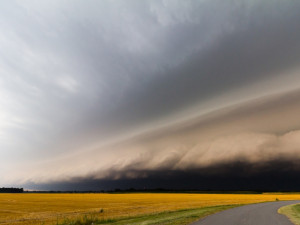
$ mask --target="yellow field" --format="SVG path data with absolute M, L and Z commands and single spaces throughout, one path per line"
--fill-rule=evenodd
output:
M 280 200 L 300 200 L 300 194 L 286 194 L 275 193 L 271 194 L 0 194 L 0 224 L 10 225 L 23 224 L 40 224 L 44 222 L 51 224 L 63 218 L 77 218 L 86 214 L 95 214 L 102 218 L 111 218 L 132 216 L 152 213 L 164 211 L 220 205 L 253 203 L 267 201 L 275 201 L 277 197 Z M 102 213 L 99 212 L 103 209 Z

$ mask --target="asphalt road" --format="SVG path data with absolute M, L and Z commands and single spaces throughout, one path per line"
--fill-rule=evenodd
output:
M 277 213 L 278 209 L 283 206 L 293 204 L 300 203 L 300 201 L 279 201 L 277 202 L 271 202 L 255 204 L 247 205 L 227 210 L 217 213 L 202 219 L 192 224 L 193 225 L 293 225 L 286 216 Z

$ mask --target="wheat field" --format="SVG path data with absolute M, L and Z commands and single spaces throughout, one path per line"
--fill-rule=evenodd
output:
M 112 194 L 50 194 L 25 193 L 21 194 L 0 194 L 0 224 L 8 225 L 33 224 L 55 224 L 60 221 L 67 219 L 77 219 L 86 215 L 93 215 L 104 219 L 126 217 L 130 217 L 140 215 L 150 214 L 167 211 L 173 211 L 181 209 L 189 209 L 220 205 L 243 204 L 255 203 L 259 202 L 281 200 L 300 200 L 300 194 L 285 194 L 281 193 L 255 194 L 190 194 L 186 193 L 178 194 L 152 193 Z

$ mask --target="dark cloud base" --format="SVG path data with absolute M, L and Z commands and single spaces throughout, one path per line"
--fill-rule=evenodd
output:
M 132 188 L 139 189 L 154 189 L 159 188 L 175 190 L 187 190 L 236 191 L 243 191 L 247 190 L 256 191 L 300 191 L 300 160 L 296 161 L 282 160 L 275 160 L 265 163 L 253 164 L 242 162 L 237 162 L 213 166 L 208 168 L 202 169 L 183 171 L 173 171 L 169 170 L 153 171 L 127 171 L 121 173 L 126 173 L 133 172 L 137 174 L 142 174 L 147 177 L 131 179 L 125 178 L 114 180 L 107 179 L 99 180 L 91 178 L 80 179 L 78 178 L 71 181 L 65 182 L 46 184 L 27 184 L 24 188 L 43 190 L 68 191 L 98 191 L 103 190 L 126 189 Z

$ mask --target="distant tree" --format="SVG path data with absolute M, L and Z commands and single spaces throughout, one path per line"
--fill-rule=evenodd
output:
M 3 187 L 1 188 L 0 189 L 0 193 L 23 193 L 24 192 L 23 188 L 12 188 L 14 187 L 7 188 Z

